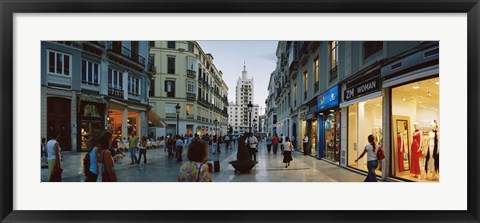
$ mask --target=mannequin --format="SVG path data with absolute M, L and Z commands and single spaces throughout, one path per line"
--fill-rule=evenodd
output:
M 428 174 L 431 173 L 431 179 L 436 179 L 439 171 L 439 158 L 438 137 L 438 127 L 435 119 L 431 124 L 432 129 L 429 133 L 429 138 L 428 149 L 426 157 L 426 161 L 425 168 L 427 178 L 428 178 Z
M 400 172 L 405 170 L 404 163 L 403 158 L 404 160 L 404 144 L 401 132 L 398 131 L 397 134 L 397 146 L 398 156 L 399 170 Z
M 419 159 L 422 153 L 421 146 L 421 132 L 418 127 L 418 123 L 415 123 L 414 126 L 413 138 L 411 148 L 411 158 L 410 173 L 414 175 L 415 178 L 419 178 L 421 173 Z

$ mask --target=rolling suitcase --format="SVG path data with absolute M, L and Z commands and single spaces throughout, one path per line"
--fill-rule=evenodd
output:
M 218 161 L 214 161 L 214 172 L 219 172 L 220 170 L 220 162 Z

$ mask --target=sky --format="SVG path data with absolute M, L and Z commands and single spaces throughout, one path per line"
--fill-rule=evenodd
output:
M 247 79 L 248 78 L 254 77 L 254 104 L 258 104 L 262 108 L 260 114 L 264 114 L 265 103 L 268 93 L 268 83 L 270 78 L 270 74 L 275 70 L 276 64 L 276 55 L 277 41 L 197 41 L 205 53 L 211 53 L 214 58 L 213 63 L 217 69 L 223 71 L 223 78 L 229 89 L 228 94 L 229 102 L 235 102 L 235 95 L 236 83 L 238 79 L 242 74 L 244 62 L 248 73 Z

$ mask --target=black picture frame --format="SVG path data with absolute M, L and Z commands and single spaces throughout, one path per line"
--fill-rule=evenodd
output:
M 0 76 L 0 107 L 0 146 L 0 175 L 0 218 L 2 222 L 145 222 L 360 222 L 385 221 L 408 222 L 479 222 L 479 154 L 478 119 L 480 91 L 479 73 L 479 19 L 480 5 L 478 0 L 416 0 L 408 1 L 386 0 L 381 1 L 375 0 L 308 0 L 304 1 L 286 0 L 259 0 L 255 1 L 233 0 L 228 1 L 216 0 L 143 0 L 139 1 L 131 0 L 68 1 L 64 0 L 0 0 L 1 20 L 1 36 L 0 47 L 2 51 L 0 65 L 2 72 Z M 249 210 L 248 206 L 242 211 L 71 211 L 21 211 L 13 210 L 13 129 L 18 127 L 13 126 L 13 25 L 13 17 L 15 13 L 82 13 L 80 12 L 97 13 L 164 13 L 168 12 L 187 13 L 207 12 L 212 13 L 306 13 L 310 12 L 347 13 L 467 13 L 468 27 L 468 136 L 468 202 L 466 211 L 261 211 Z

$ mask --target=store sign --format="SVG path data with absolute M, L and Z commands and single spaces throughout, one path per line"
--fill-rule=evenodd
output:
M 378 76 L 377 78 L 371 79 L 365 82 L 363 82 L 344 91 L 344 100 L 346 101 L 351 100 L 366 94 L 373 92 L 378 91 L 381 89 L 381 84 L 380 79 Z
M 317 98 L 317 105 L 318 111 L 322 111 L 322 110 L 330 108 L 338 105 L 339 104 L 338 93 L 338 85 L 334 86 L 336 87 L 333 87 L 326 92 L 321 95 L 320 94 Z

